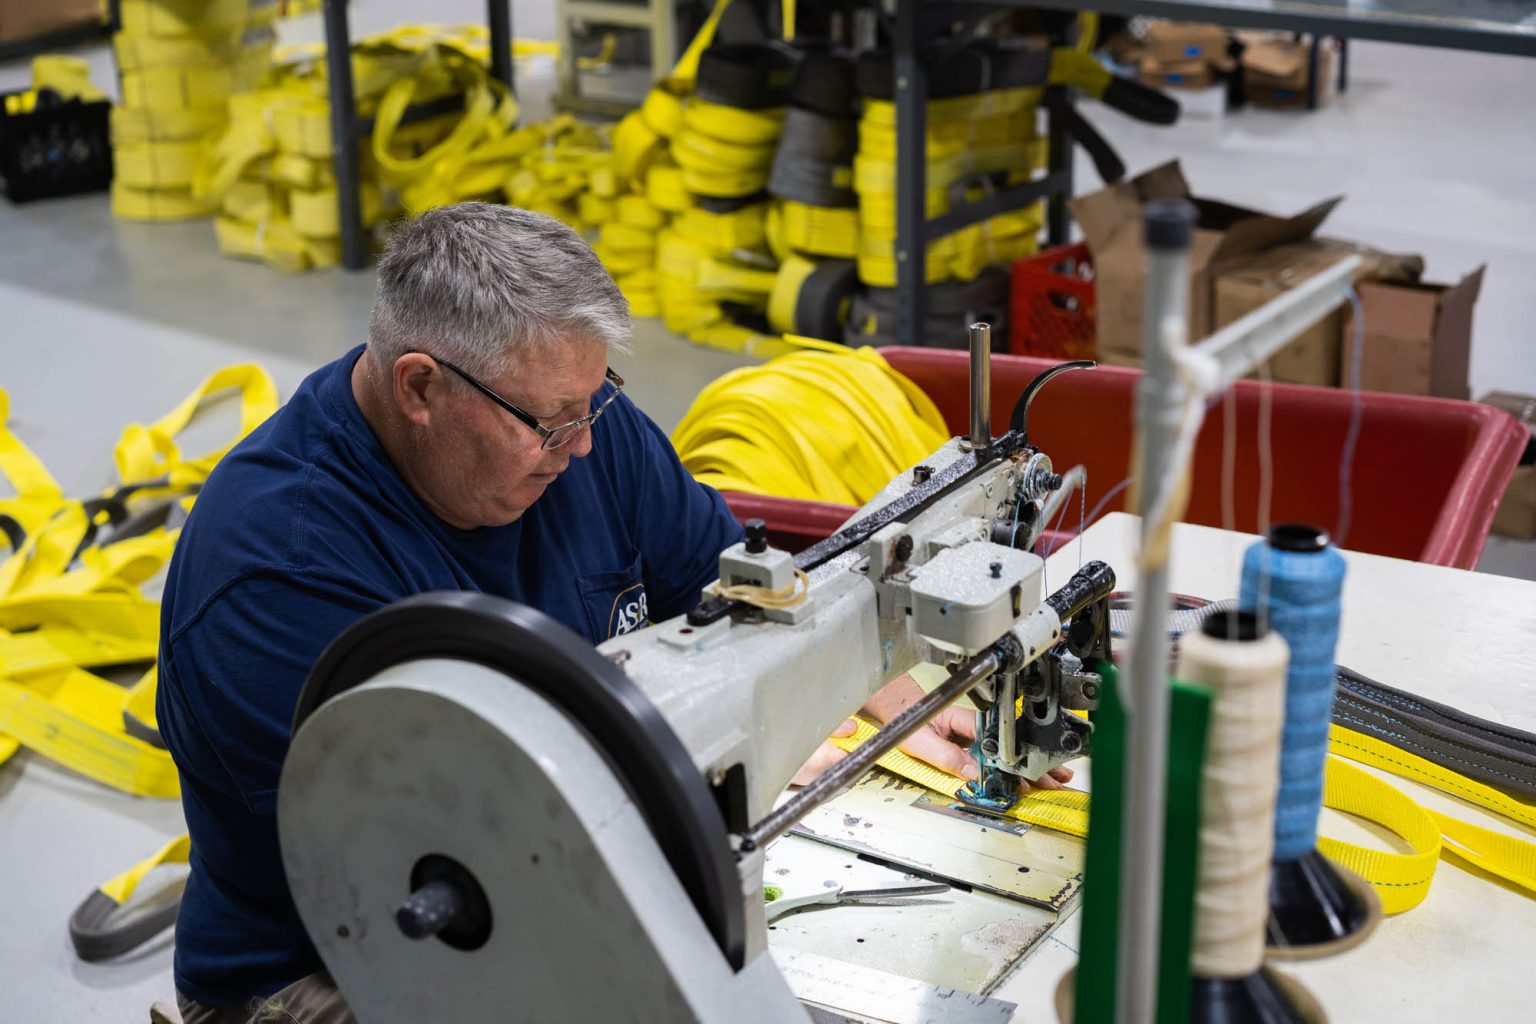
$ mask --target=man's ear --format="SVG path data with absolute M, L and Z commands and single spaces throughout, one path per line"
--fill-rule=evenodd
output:
M 409 422 L 422 427 L 429 426 L 434 405 L 440 402 L 447 385 L 440 368 L 436 362 L 423 353 L 406 353 L 398 358 L 392 368 L 392 392 L 395 402 L 401 413 Z

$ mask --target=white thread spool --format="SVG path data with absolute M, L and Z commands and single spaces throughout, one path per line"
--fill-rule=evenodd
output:
M 1252 975 L 1262 966 L 1273 833 L 1288 647 L 1276 631 L 1261 635 L 1253 616 L 1226 614 L 1212 616 L 1203 629 L 1182 638 L 1178 676 L 1210 688 L 1213 696 L 1203 780 L 1192 972 L 1196 978 L 1233 979 Z

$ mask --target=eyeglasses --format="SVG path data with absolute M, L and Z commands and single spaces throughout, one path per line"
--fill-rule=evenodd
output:
M 492 401 L 538 434 L 542 439 L 542 450 L 552 450 L 560 448 L 576 438 L 583 429 L 595 422 L 618 397 L 624 386 L 624 380 L 610 368 L 606 369 L 605 380 L 614 385 L 614 390 L 588 415 L 551 428 L 543 426 L 536 417 L 507 401 L 471 375 L 448 361 L 429 355 L 437 363 L 455 373 Z

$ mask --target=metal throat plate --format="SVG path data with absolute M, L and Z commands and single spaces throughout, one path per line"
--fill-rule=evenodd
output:
M 877 767 L 844 794 L 808 814 L 794 830 L 798 834 L 931 877 L 1012 898 L 1060 913 L 1069 906 L 1081 891 L 1085 844 L 1081 839 L 1008 819 L 991 818 Z

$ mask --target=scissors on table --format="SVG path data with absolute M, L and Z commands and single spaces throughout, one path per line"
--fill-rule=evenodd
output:
M 838 886 L 798 897 L 782 897 L 768 904 L 765 909 L 766 920 L 771 922 L 784 915 L 809 907 L 867 903 L 883 904 L 888 901 L 947 892 L 951 887 L 943 882 L 922 885 L 848 891 Z

